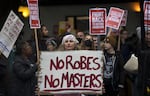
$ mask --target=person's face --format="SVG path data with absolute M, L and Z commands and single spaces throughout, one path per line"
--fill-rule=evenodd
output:
M 46 26 L 43 26 L 42 28 L 42 32 L 43 36 L 48 36 L 48 30 Z
M 78 32 L 77 34 L 77 38 L 81 38 L 83 40 L 85 36 L 83 32 Z
M 98 39 L 95 35 L 93 38 L 94 47 L 97 47 L 98 45 Z
M 74 50 L 76 45 L 76 43 L 72 40 L 67 40 L 64 42 L 64 46 L 65 50 Z
M 85 38 L 85 40 L 91 40 L 92 41 L 93 40 L 91 35 L 86 35 Z
M 109 42 L 105 41 L 104 42 L 104 47 L 103 45 L 104 49 L 104 50 L 108 50 L 112 48 L 112 46 Z
M 47 46 L 47 50 L 50 51 L 54 51 L 55 49 L 55 48 L 52 44 L 48 44 Z
M 30 56 L 32 53 L 32 48 L 28 42 L 27 41 L 24 45 L 22 51 L 23 49 L 23 54 L 27 54 L 25 55 Z

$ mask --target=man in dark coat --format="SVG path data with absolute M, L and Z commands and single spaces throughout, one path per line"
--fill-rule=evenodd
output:
M 6 96 L 7 89 L 6 91 L 7 87 L 6 83 L 7 84 L 6 82 L 8 80 L 6 79 L 7 75 L 7 66 L 8 62 L 6 58 L 4 57 L 5 56 L 0 53 L 0 96 Z
M 137 85 L 138 91 L 137 89 L 138 96 L 150 96 L 150 70 L 149 72 L 150 66 L 150 29 L 149 27 L 145 27 L 145 36 L 143 44 L 145 46 L 140 46 L 143 47 L 143 50 L 139 51 L 138 56 L 139 60 L 138 73 L 138 80 Z

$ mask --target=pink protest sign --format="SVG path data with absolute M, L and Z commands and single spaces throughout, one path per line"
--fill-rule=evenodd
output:
M 116 29 L 118 30 L 120 26 L 122 18 L 124 14 L 124 10 L 123 10 L 119 8 L 111 7 L 108 15 L 106 21 L 106 26 L 111 28 Z

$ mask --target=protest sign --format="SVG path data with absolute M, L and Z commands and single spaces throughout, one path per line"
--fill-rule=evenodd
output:
M 39 87 L 41 92 L 46 91 L 44 92 L 55 93 L 82 93 L 86 92 L 85 93 L 91 92 L 89 93 L 95 93 L 102 94 L 103 78 L 102 80 L 103 74 L 103 62 L 101 61 L 102 55 L 102 51 L 93 51 L 81 50 L 79 51 L 66 51 L 48 52 L 41 52 L 41 65 L 40 63 L 41 69 L 39 78 L 40 77 L 41 77 L 39 80 Z
M 150 1 L 144 1 L 144 25 L 146 26 L 150 26 Z
M 89 11 L 89 24 L 90 34 L 93 35 L 105 35 L 106 33 L 105 18 L 106 20 L 106 9 L 104 8 L 91 8 Z
M 24 25 L 23 23 L 15 13 L 11 10 L 11 12 L 10 12 L 8 17 L 7 18 L 7 19 L 4 24 L 0 33 L 0 49 L 1 53 L 4 53 L 2 54 L 6 57 L 8 57 L 14 45 L 14 44 L 16 41 Z
M 117 30 L 119 29 L 122 18 L 124 14 L 124 10 L 123 10 L 119 8 L 111 7 L 106 20 L 106 26 Z
M 30 22 L 29 20 L 30 24 L 30 28 L 32 29 L 36 28 L 40 28 L 41 26 L 40 25 L 39 12 L 38 4 L 38 0 L 27 0 L 28 4 L 28 7 L 30 11 L 30 20 L 29 18 Z

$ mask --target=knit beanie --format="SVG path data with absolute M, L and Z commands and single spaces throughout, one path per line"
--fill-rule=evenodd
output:
M 57 43 L 55 38 L 50 38 L 46 40 L 46 45 L 48 45 L 49 44 L 55 46 L 53 47 L 57 47 Z
M 75 43 L 79 43 L 79 42 L 74 35 L 70 34 L 69 35 L 65 35 L 62 40 L 62 44 L 61 42 L 62 46 L 64 44 L 66 40 L 71 40 L 75 42 Z
M 115 37 L 111 36 L 107 36 L 109 37 L 106 37 L 104 41 L 111 44 L 113 47 L 114 49 L 116 46 L 116 41 Z

